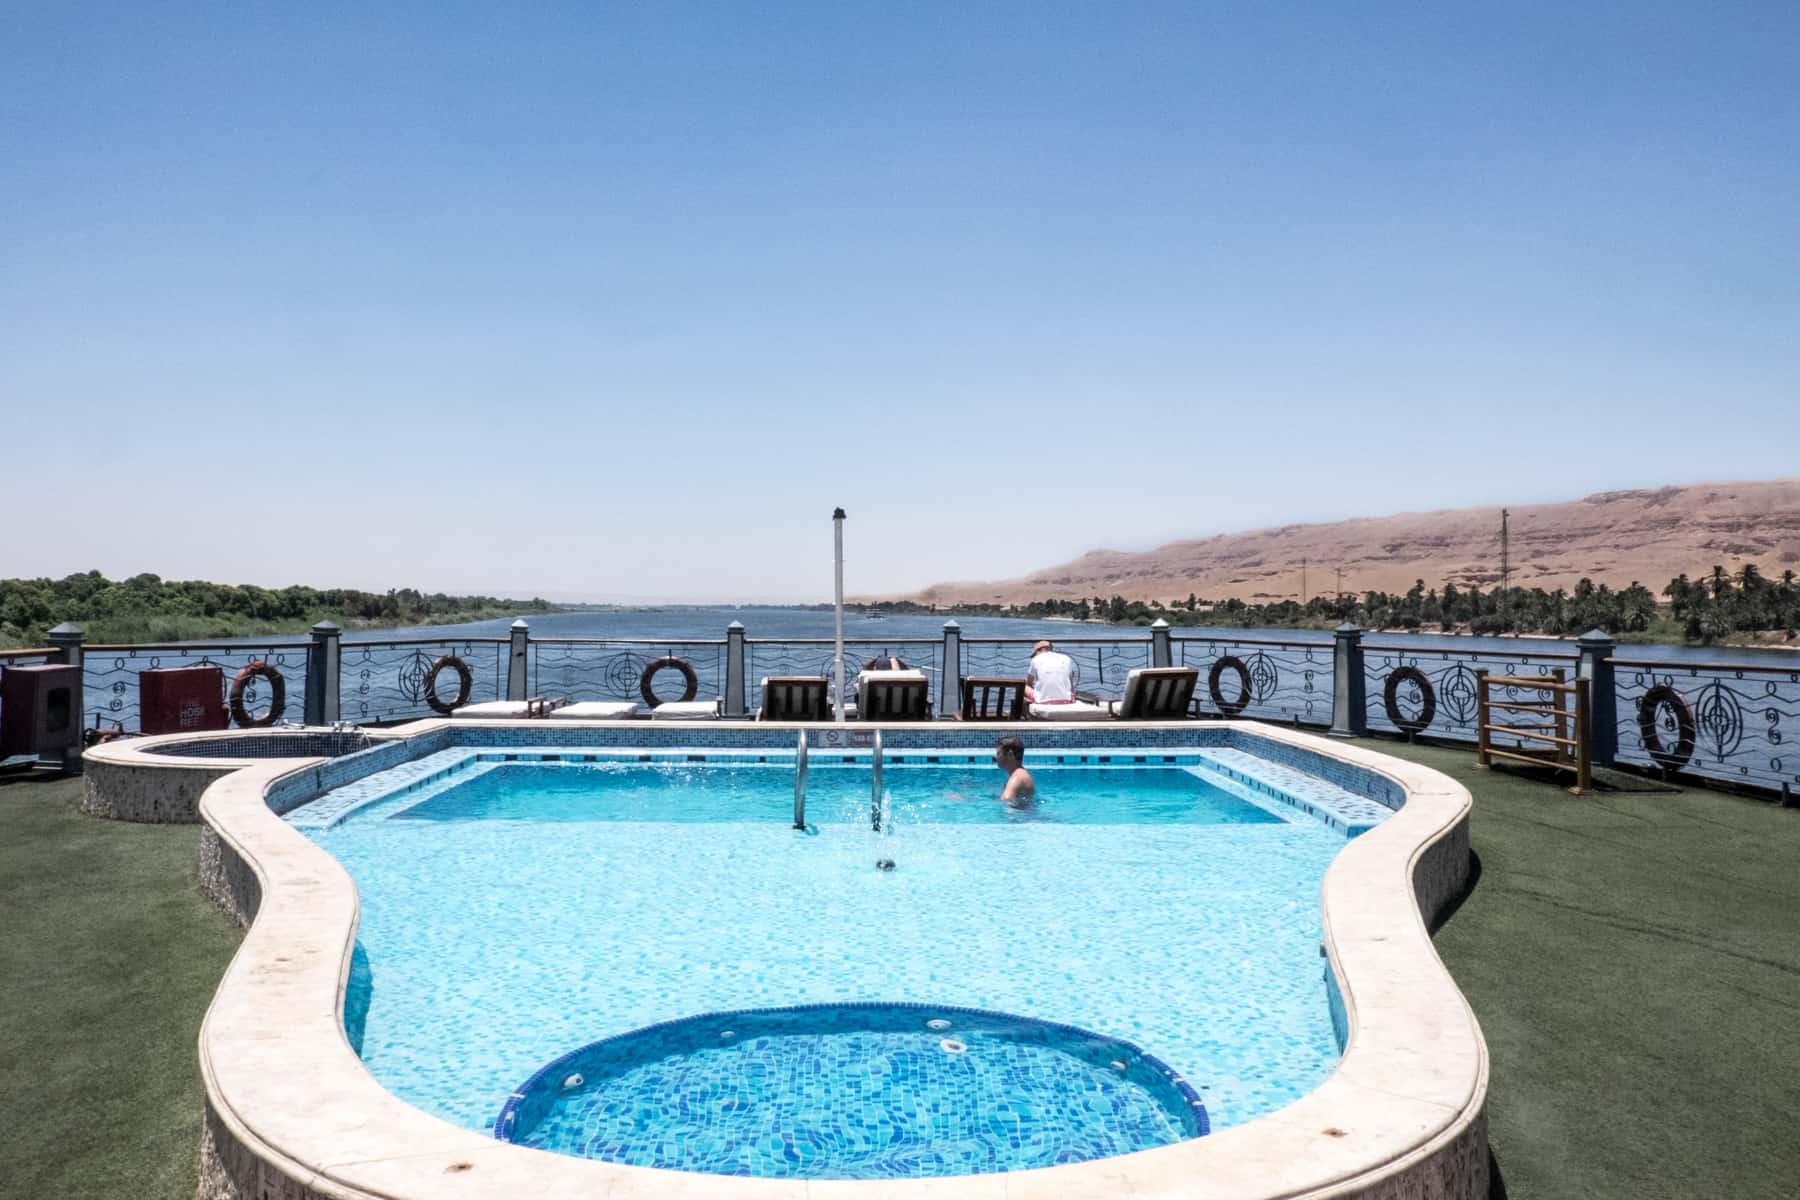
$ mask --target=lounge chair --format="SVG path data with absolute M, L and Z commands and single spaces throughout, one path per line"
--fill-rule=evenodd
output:
M 1029 715 L 1034 719 L 1057 721 L 1086 721 L 1109 720 L 1114 715 L 1112 703 L 1098 698 L 1084 696 L 1071 701 L 1048 703 L 1032 703 L 1029 707 Z
M 965 720 L 1021 720 L 1026 714 L 1025 690 L 1026 681 L 1022 678 L 967 677 L 961 681 L 961 718 Z
M 543 697 L 536 697 L 526 700 L 499 700 L 465 705 L 452 711 L 450 715 L 454 718 L 483 719 L 534 719 L 546 716 L 557 709 L 557 702 Z
M 1188 717 L 1199 675 L 1197 668 L 1136 668 L 1128 673 L 1121 699 L 1113 707 L 1115 717 L 1128 720 L 1168 720 Z
M 756 720 L 807 721 L 822 721 L 830 719 L 829 682 L 824 676 L 770 676 L 761 680 L 762 702 L 756 714 Z
M 721 705 L 718 699 L 706 701 L 665 702 L 654 706 L 650 711 L 650 715 L 653 719 L 674 720 L 703 720 L 717 718 L 720 714 Z
M 553 719 L 578 720 L 616 720 L 632 718 L 639 714 L 641 706 L 637 702 L 621 701 L 584 701 L 570 704 L 554 709 L 547 715 Z
M 924 672 L 916 670 L 876 670 L 862 672 L 857 679 L 857 719 L 867 721 L 922 721 L 931 719 L 929 684 Z

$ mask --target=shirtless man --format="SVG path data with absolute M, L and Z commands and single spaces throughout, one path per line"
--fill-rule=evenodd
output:
M 1018 737 L 1009 735 L 999 739 L 994 755 L 995 764 L 1008 775 L 1000 799 L 1011 807 L 1022 808 L 1029 806 L 1035 798 L 1035 784 L 1032 776 L 1023 766 L 1024 745 Z

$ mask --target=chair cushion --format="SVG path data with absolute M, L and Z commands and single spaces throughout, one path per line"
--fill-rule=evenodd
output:
M 651 711 L 651 717 L 657 719 L 709 719 L 719 716 L 719 702 L 715 700 L 707 701 L 670 702 L 657 705 Z
M 1077 701 L 1058 704 L 1032 704 L 1029 709 L 1031 718 L 1054 721 L 1084 721 L 1107 720 L 1113 716 L 1113 706 L 1109 704 L 1100 705 Z
M 637 715 L 641 706 L 634 702 L 614 702 L 586 701 L 567 705 L 549 712 L 548 716 L 554 719 L 585 720 L 611 720 L 631 718 Z
M 501 718 L 525 718 L 528 714 L 528 701 L 497 700 L 467 705 L 453 711 L 452 716 L 458 718 L 488 719 Z

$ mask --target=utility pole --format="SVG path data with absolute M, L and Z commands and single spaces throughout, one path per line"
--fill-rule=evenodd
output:
M 1307 578 L 1307 559 L 1303 556 L 1301 561 L 1302 575 L 1302 608 L 1306 605 L 1308 599 Z
M 1500 540 L 1501 562 L 1501 601 L 1500 606 L 1503 631 L 1509 625 L 1510 593 L 1509 522 L 1509 509 L 1503 508 Z
M 1337 598 L 1341 604 L 1343 594 L 1342 579 L 1342 568 L 1339 566 L 1335 568 Z

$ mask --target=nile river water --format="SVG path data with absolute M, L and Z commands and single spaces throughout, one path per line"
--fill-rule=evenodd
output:
M 723 638 L 730 621 L 740 621 L 751 639 L 832 638 L 833 614 L 828 610 L 771 607 L 717 608 L 673 607 L 533 614 L 527 617 L 533 637 L 655 641 Z M 1147 627 L 973 616 L 957 616 L 964 638 L 1141 639 L 1150 636 Z M 1575 648 L 1573 639 L 1513 638 L 1369 632 L 1365 643 L 1414 647 L 1421 652 L 1445 649 L 1528 652 Z M 1800 654 L 1778 649 L 1760 650 L 1620 643 L 1619 655 L 1669 663 L 1696 662 L 1764 663 L 1791 668 L 1800 665 Z M 843 635 L 858 642 L 942 638 L 945 615 L 891 615 L 875 619 L 846 611 Z M 505 637 L 512 621 L 503 619 L 443 626 L 346 632 L 345 641 L 379 641 L 412 636 Z M 1329 631 L 1195 626 L 1175 628 L 1175 636 L 1272 639 L 1329 644 L 1333 637 Z

